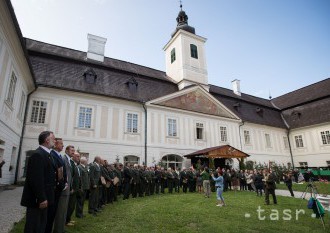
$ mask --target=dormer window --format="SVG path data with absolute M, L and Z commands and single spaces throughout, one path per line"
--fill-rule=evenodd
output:
M 171 63 L 172 63 L 176 60 L 176 56 L 175 49 L 174 47 L 171 51 Z
M 256 112 L 259 116 L 263 117 L 263 114 L 264 110 L 262 108 L 258 107 L 256 108 Z
M 135 78 L 134 79 L 133 77 L 129 79 L 126 83 L 126 84 L 128 87 L 128 88 L 131 92 L 135 92 L 137 89 L 138 83 Z
M 239 111 L 238 110 L 241 105 L 239 102 L 235 102 L 237 103 L 233 104 L 233 106 L 235 109 L 235 110 Z
M 291 116 L 293 120 L 297 120 L 300 119 L 301 115 L 301 113 L 297 111 L 293 111 L 291 114 Z
M 95 72 L 92 68 L 89 68 L 83 75 L 85 79 L 86 82 L 90 84 L 94 84 L 96 82 L 97 76 Z
M 197 46 L 193 44 L 190 44 L 191 57 L 194 58 L 198 59 L 198 55 Z

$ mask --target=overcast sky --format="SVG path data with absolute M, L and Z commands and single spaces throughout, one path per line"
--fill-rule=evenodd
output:
M 330 77 L 330 0 L 324 0 L 183 0 L 183 9 L 189 17 L 188 24 L 196 28 L 196 34 L 208 39 L 206 43 L 206 53 L 209 83 L 215 85 L 231 89 L 231 80 L 236 79 L 241 80 L 241 91 L 248 94 L 264 98 L 268 98 L 270 92 L 273 98 Z M 170 39 L 171 33 L 176 29 L 176 18 L 180 9 L 178 0 L 12 0 L 16 15 L 24 37 L 78 50 L 87 51 L 87 33 L 89 33 L 107 38 L 105 56 L 165 71 L 165 56 L 162 49 Z

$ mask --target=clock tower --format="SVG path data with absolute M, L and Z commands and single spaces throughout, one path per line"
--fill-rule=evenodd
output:
M 204 38 L 195 34 L 195 28 L 188 25 L 188 17 L 182 9 L 182 5 L 179 5 L 181 9 L 176 19 L 177 23 L 177 26 L 174 32 L 173 32 L 170 40 L 164 47 L 166 63 L 166 74 L 171 78 L 176 81 L 178 85 L 180 90 L 184 88 L 193 84 L 197 84 L 200 85 L 208 91 L 209 90 L 206 60 L 205 51 L 205 46 L 206 38 Z

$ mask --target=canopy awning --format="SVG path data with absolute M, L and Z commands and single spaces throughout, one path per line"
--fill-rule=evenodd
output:
M 251 156 L 229 145 L 222 145 L 224 146 L 219 146 L 207 148 L 200 150 L 183 156 L 190 159 L 193 158 L 197 157 L 212 158 L 245 158 Z

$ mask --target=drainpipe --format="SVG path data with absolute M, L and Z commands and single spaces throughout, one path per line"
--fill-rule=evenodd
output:
M 290 155 L 291 156 L 292 168 L 295 169 L 294 161 L 293 158 L 292 149 L 290 141 L 290 134 L 289 136 L 290 132 L 290 128 L 288 128 L 287 134 L 289 147 Z
M 241 128 L 244 124 L 246 122 L 242 121 L 242 124 L 239 125 L 239 131 L 240 145 L 240 149 L 242 152 L 242 145 L 241 132 Z
M 145 139 L 144 145 L 145 149 L 145 165 L 147 165 L 147 110 L 145 104 L 145 102 L 143 102 L 143 105 L 142 103 L 144 109 L 145 117 L 145 125 L 144 129 Z
M 23 122 L 22 130 L 20 140 L 18 154 L 16 165 L 15 174 L 14 184 L 17 184 L 18 175 L 20 162 L 21 156 L 22 146 L 23 138 L 25 131 L 26 124 L 28 112 L 29 103 L 30 99 L 30 97 L 37 89 L 36 87 L 34 90 L 27 95 L 27 97 L 25 109 L 24 115 Z
M 241 128 L 244 124 L 245 123 L 243 120 L 242 122 L 239 126 L 239 131 L 240 145 L 240 149 L 242 152 L 242 143 L 241 132 Z M 239 164 L 240 167 L 240 161 L 238 158 Z M 243 161 L 243 158 L 242 159 Z

